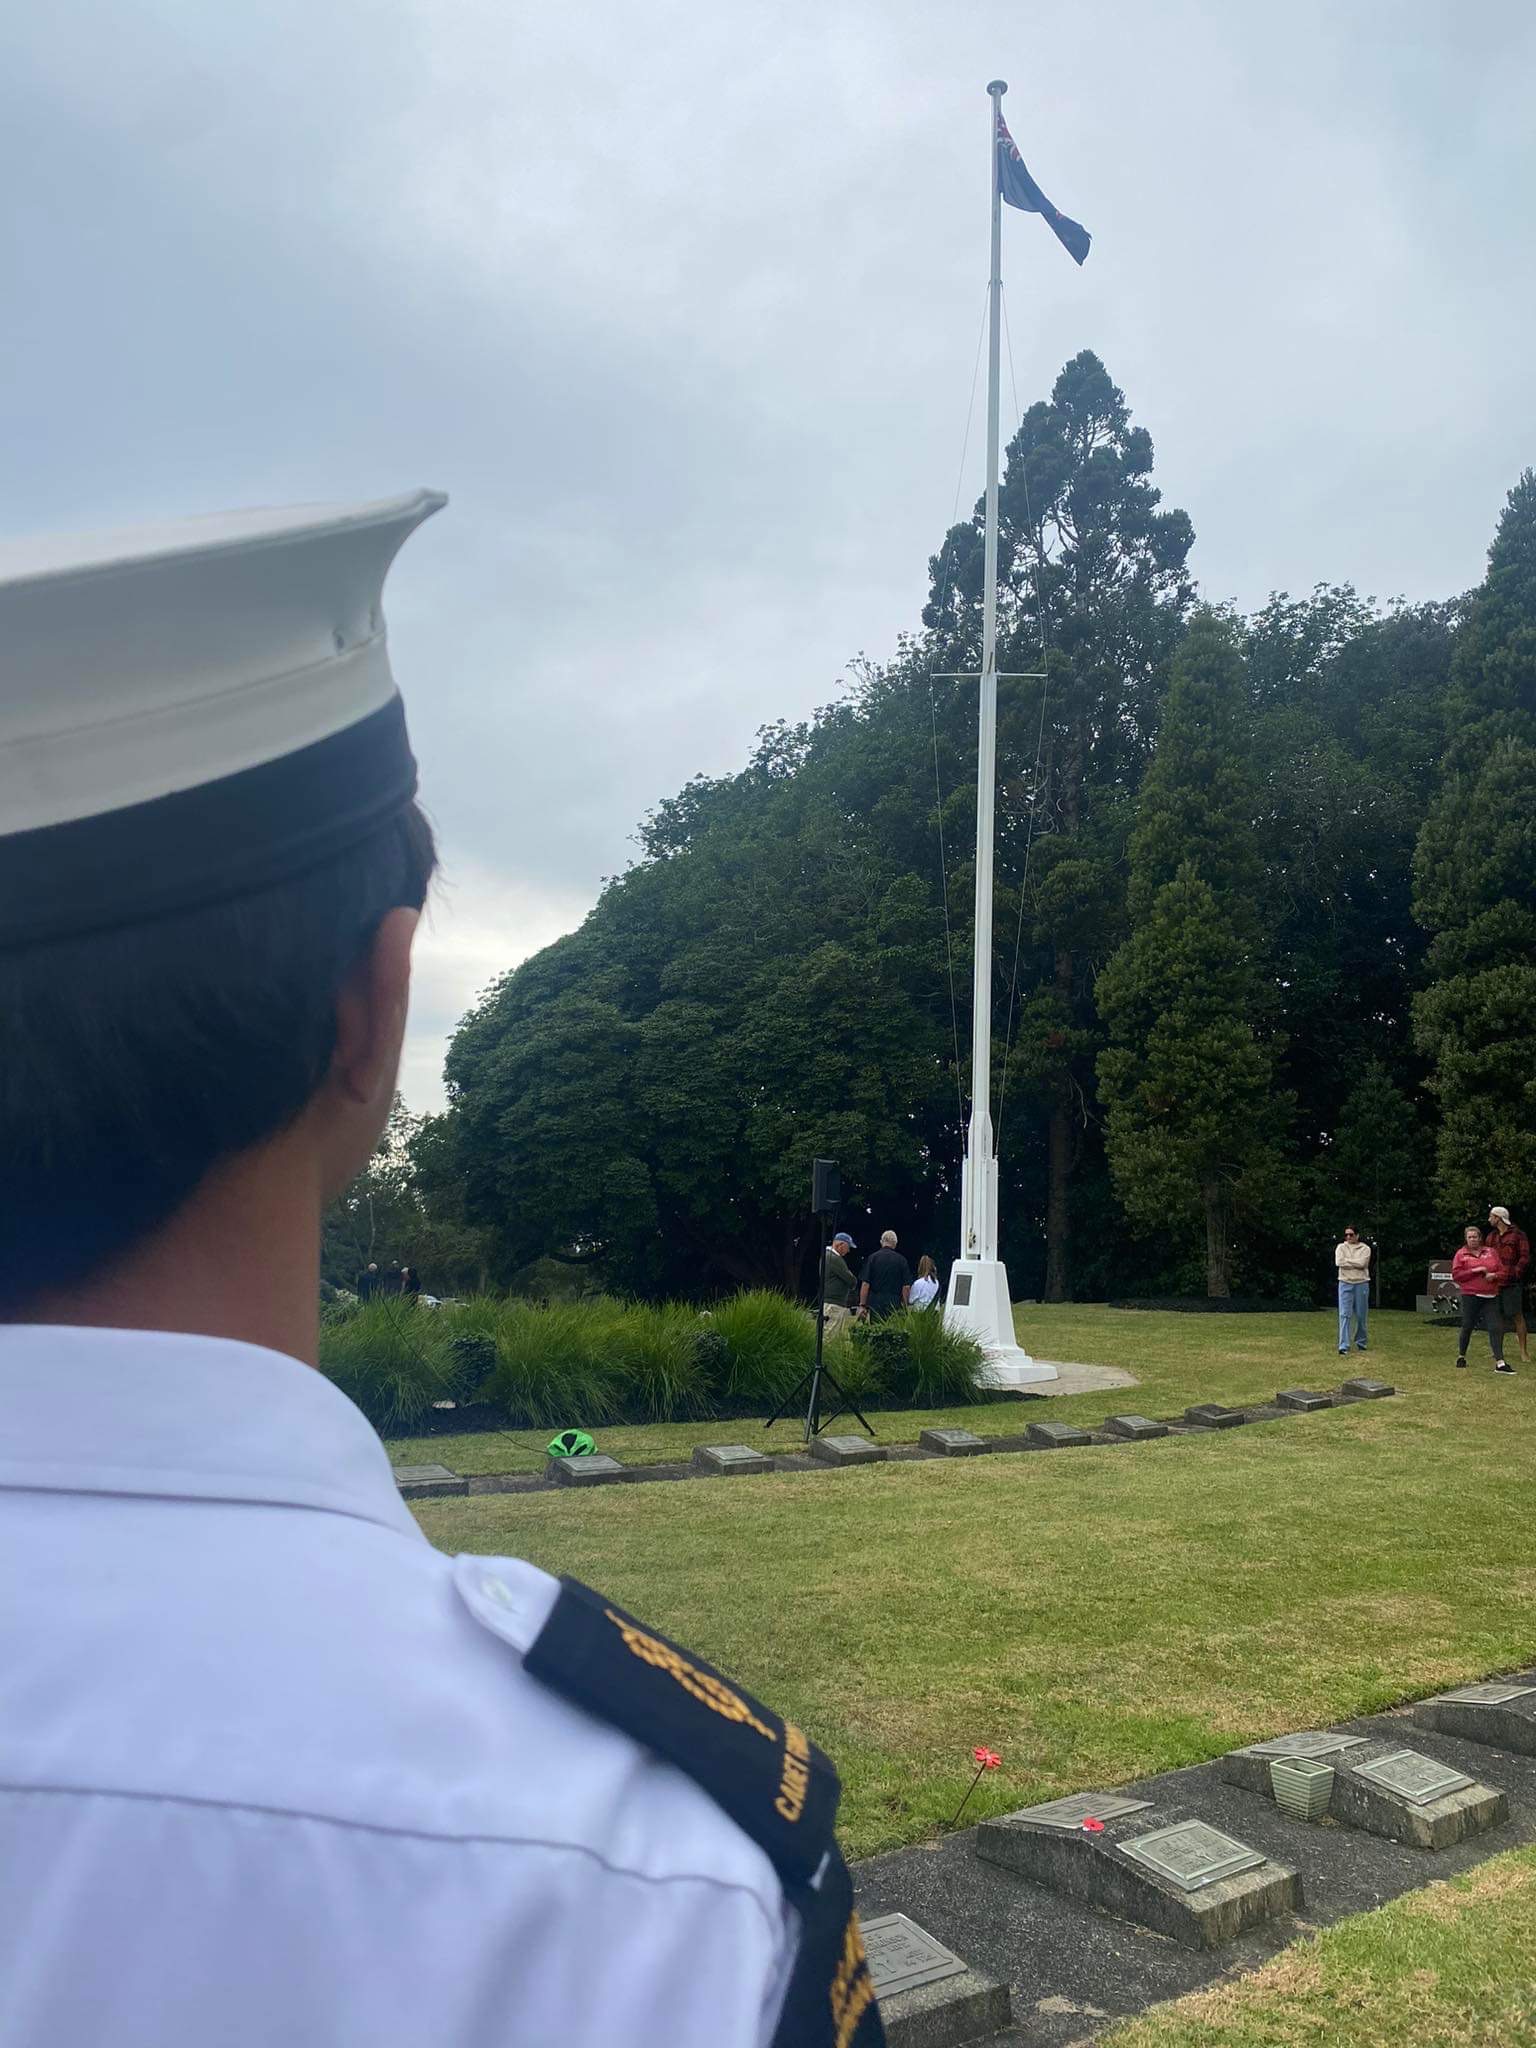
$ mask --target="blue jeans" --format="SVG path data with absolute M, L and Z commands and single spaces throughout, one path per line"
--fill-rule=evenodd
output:
M 1357 1346 L 1361 1350 L 1367 1349 L 1367 1317 L 1369 1297 L 1369 1282 L 1341 1282 L 1338 1287 L 1339 1328 L 1338 1347 L 1341 1353 L 1350 1349 L 1350 1328 L 1353 1321 Z

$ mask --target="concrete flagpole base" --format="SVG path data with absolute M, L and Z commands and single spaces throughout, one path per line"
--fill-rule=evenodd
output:
M 979 1376 L 981 1386 L 1002 1392 L 1057 1379 L 1055 1367 L 1032 1358 L 1016 1341 L 1006 1266 L 1001 1261 L 961 1258 L 952 1266 L 945 1312 L 946 1322 L 975 1336 L 987 1355 Z

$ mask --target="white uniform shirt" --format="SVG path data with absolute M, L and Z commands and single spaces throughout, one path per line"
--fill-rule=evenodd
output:
M 799 1927 L 767 1856 L 688 1777 L 528 1677 L 521 1660 L 554 1603 L 556 1582 L 522 1561 L 438 1554 L 399 1498 L 382 1445 L 358 1411 L 319 1374 L 285 1356 L 237 1343 L 171 1334 L 0 1327 L 0 2048 L 669 2048 L 755 2048 L 773 2035 Z

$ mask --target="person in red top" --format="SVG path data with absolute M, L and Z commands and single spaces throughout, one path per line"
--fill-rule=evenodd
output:
M 1457 1368 L 1467 1367 L 1466 1347 L 1473 1331 L 1480 1324 L 1486 1329 L 1496 1372 L 1508 1373 L 1514 1370 L 1503 1358 L 1503 1324 L 1499 1307 L 1499 1293 L 1506 1264 L 1495 1248 L 1485 1248 L 1482 1231 L 1474 1226 L 1466 1228 L 1463 1247 L 1456 1252 L 1452 1264 L 1452 1279 L 1462 1295 Z
M 1530 1242 L 1526 1233 L 1512 1223 L 1509 1210 L 1501 1205 L 1491 1208 L 1489 1219 L 1489 1243 L 1504 1263 L 1499 1303 L 1501 1317 L 1507 1331 L 1512 1324 L 1518 1339 L 1522 1362 L 1529 1362 L 1529 1341 L 1524 1309 L 1525 1282 L 1530 1262 Z

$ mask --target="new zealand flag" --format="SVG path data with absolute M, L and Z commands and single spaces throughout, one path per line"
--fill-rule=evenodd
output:
M 1017 208 L 1041 214 L 1069 253 L 1079 265 L 1083 264 L 1091 245 L 1091 235 L 1081 224 L 1061 213 L 1046 197 L 1027 170 L 999 111 L 997 123 L 997 158 L 999 183 L 1002 199 Z

